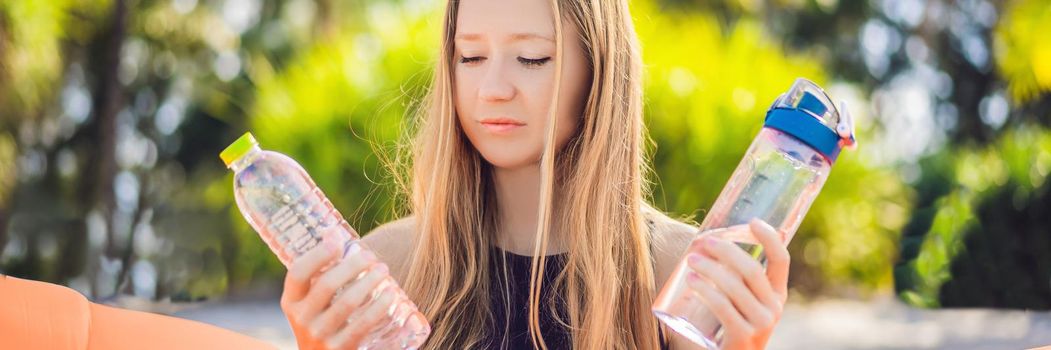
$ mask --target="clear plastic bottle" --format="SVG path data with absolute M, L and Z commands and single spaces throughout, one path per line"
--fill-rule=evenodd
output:
M 700 234 L 713 235 L 732 241 L 765 264 L 765 256 L 756 239 L 740 230 L 727 230 L 732 226 L 745 225 L 753 218 L 762 219 L 778 230 L 788 244 L 813 201 L 817 197 L 842 147 L 854 146 L 853 123 L 848 112 L 837 110 L 825 92 L 815 84 L 805 79 L 797 79 L 788 92 L 778 98 L 767 113 L 764 125 L 699 228 Z M 653 311 L 659 320 L 676 332 L 695 343 L 716 350 L 722 339 L 722 324 L 687 285 L 686 278 L 691 267 L 681 261 L 655 301 Z
M 242 214 L 287 268 L 295 259 L 316 246 L 340 252 L 343 256 L 357 251 L 359 237 L 300 165 L 292 159 L 280 153 L 262 150 L 251 133 L 246 133 L 223 151 L 219 156 L 234 173 L 234 190 L 236 202 Z M 397 300 L 388 311 L 392 322 L 371 332 L 358 349 L 417 349 L 425 342 L 430 333 L 430 325 L 392 278 L 388 277 L 373 290 L 370 302 L 382 293 L 398 293 Z

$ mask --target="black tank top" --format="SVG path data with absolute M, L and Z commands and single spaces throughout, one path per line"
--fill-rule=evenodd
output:
M 530 336 L 528 321 L 529 291 L 529 280 L 532 257 L 519 255 L 496 248 L 493 249 L 491 283 L 493 291 L 490 300 L 495 323 L 481 344 L 487 349 L 500 349 L 525 350 L 534 349 Z M 545 342 L 550 350 L 571 349 L 571 336 L 568 329 L 557 320 L 548 306 L 548 301 L 563 294 L 554 287 L 554 279 L 564 267 L 564 254 L 547 256 L 540 296 L 541 304 L 539 311 L 539 326 Z M 568 318 L 564 302 L 559 298 L 555 303 L 559 318 L 565 322 Z M 663 334 L 660 334 L 662 349 L 667 349 Z M 504 261 L 506 261 L 507 279 L 504 279 Z M 505 281 L 507 286 L 505 296 Z

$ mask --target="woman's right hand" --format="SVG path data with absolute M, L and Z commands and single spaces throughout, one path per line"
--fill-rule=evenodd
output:
M 396 293 L 374 293 L 377 287 L 390 288 L 394 283 L 382 283 L 391 279 L 388 266 L 378 261 L 375 255 L 356 242 L 341 261 L 337 253 L 319 246 L 294 260 L 286 275 L 280 306 L 289 321 L 300 349 L 356 349 L 369 333 L 390 321 L 387 312 L 395 301 Z

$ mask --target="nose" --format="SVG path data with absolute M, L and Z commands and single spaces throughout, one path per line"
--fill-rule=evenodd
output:
M 508 101 L 514 98 L 516 93 L 515 87 L 508 78 L 504 68 L 504 64 L 500 62 L 495 62 L 500 60 L 492 59 L 485 72 L 479 86 L 479 98 L 487 102 L 497 102 Z

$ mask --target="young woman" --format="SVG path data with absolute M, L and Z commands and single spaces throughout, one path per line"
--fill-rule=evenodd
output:
M 758 220 L 745 227 L 763 243 L 769 258 L 767 270 L 730 242 L 697 237 L 695 227 L 673 220 L 647 204 L 642 106 L 642 61 L 626 0 L 450 0 L 446 10 L 440 55 L 429 96 L 420 112 L 409 181 L 405 181 L 413 215 L 382 226 L 363 238 L 368 250 L 348 257 L 331 269 L 322 269 L 333 257 L 320 250 L 305 255 L 288 270 L 282 305 L 302 348 L 354 349 L 365 334 L 386 321 L 384 311 L 391 301 L 386 295 L 371 300 L 371 291 L 388 275 L 397 280 L 433 325 L 427 349 L 501 348 L 594 349 L 687 349 L 696 347 L 672 332 L 663 331 L 649 309 L 657 293 L 680 260 L 686 259 L 693 272 L 690 285 L 725 325 L 724 349 L 755 349 L 764 347 L 781 315 L 786 293 L 789 259 L 781 240 L 772 228 Z

